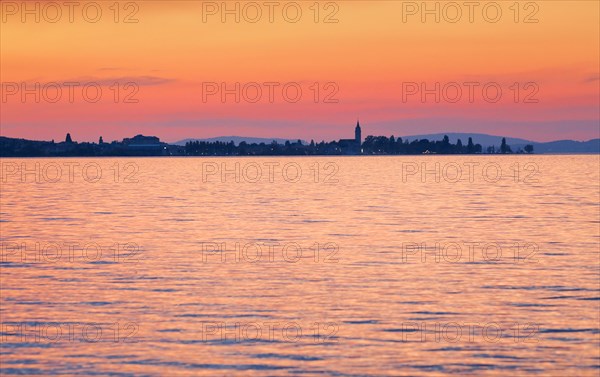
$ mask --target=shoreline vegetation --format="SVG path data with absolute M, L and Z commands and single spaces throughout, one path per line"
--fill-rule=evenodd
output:
M 107 157 L 130 156 L 301 156 L 358 155 L 421 155 L 436 154 L 443 155 L 466 154 L 530 154 L 534 152 L 534 145 L 527 145 L 522 149 L 513 150 L 503 137 L 501 145 L 484 148 L 481 144 L 475 144 L 470 136 L 464 145 L 459 138 L 454 145 L 446 135 L 441 141 L 432 141 L 425 139 L 409 141 L 401 138 L 378 136 L 367 136 L 364 141 L 349 139 L 327 142 L 323 141 L 306 143 L 301 141 L 280 143 L 255 143 L 249 144 L 243 141 L 236 145 L 233 141 L 228 142 L 216 141 L 189 141 L 184 145 L 177 145 L 161 142 L 158 137 L 138 135 L 131 138 L 105 143 L 101 136 L 98 143 L 83 142 L 79 143 L 72 140 L 71 135 L 67 134 L 63 142 L 46 141 L 38 141 L 4 137 L 0 137 L 0 157 Z

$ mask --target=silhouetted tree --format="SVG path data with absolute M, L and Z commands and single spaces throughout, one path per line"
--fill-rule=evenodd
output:
M 396 140 L 393 134 L 391 136 L 388 142 L 387 151 L 388 154 L 396 154 Z
M 456 151 L 457 149 L 456 153 L 463 153 L 463 145 L 461 139 L 458 139 L 457 142 L 456 147 Z
M 468 138 L 467 153 L 469 153 L 470 154 L 475 153 L 475 147 L 473 143 L 472 137 L 470 137 Z
M 437 151 L 436 152 L 444 154 L 447 154 L 452 153 L 452 150 L 449 138 L 447 135 L 444 135 L 443 139 L 441 143 L 437 148 L 432 148 Z
M 395 154 L 405 154 L 405 150 L 404 145 L 402 138 L 398 138 L 396 141 L 395 152 Z
M 66 135 L 65 142 L 68 143 L 72 143 L 72 139 L 70 133 L 67 133 Z
M 510 146 L 508 146 L 506 142 L 506 138 L 503 138 L 501 144 L 500 149 L 501 154 L 512 153 Z
M 529 144 L 524 147 L 524 149 L 525 151 L 530 154 L 533 153 L 534 147 L 533 145 Z

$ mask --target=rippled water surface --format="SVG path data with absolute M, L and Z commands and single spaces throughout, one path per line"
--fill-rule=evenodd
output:
M 600 360 L 599 156 L 420 156 L 416 157 L 42 159 L 3 159 L 1 210 L 2 263 L 1 268 L 2 375 L 40 375 L 255 376 L 439 376 L 443 375 L 598 376 Z

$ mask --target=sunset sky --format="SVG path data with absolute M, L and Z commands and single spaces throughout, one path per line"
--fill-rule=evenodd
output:
M 41 140 L 62 140 L 68 131 L 76 141 L 118 140 L 138 134 L 154 135 L 169 143 L 183 139 L 233 135 L 328 140 L 351 137 L 358 116 L 364 127 L 363 135 L 409 135 L 439 132 L 476 132 L 544 141 L 567 139 L 585 140 L 600 137 L 599 22 L 599 1 L 578 1 L 496 2 L 502 14 L 496 17 L 497 6 L 481 1 L 471 9 L 459 2 L 426 2 L 431 9 L 439 6 L 439 23 L 433 14 L 423 15 L 422 2 L 382 1 L 318 2 L 318 15 L 313 1 L 275 2 L 272 9 L 262 1 L 254 3 L 227 1 L 230 11 L 239 6 L 240 22 L 236 22 L 234 14 L 223 14 L 225 3 L 193 1 L 143 1 L 118 3 L 118 15 L 113 1 L 79 2 L 71 14 L 63 2 L 28 1 L 29 15 L 20 2 L 1 1 L 1 135 Z M 440 84 L 440 102 L 436 103 L 435 95 L 407 94 L 413 82 L 431 89 Z M 84 98 L 82 86 L 71 87 L 73 98 L 69 98 L 69 82 L 99 85 L 102 90 L 98 102 L 92 102 L 94 86 Z M 221 98 L 220 83 L 232 89 L 240 82 L 240 103 L 236 103 L 234 93 Z M 497 102 L 490 101 L 499 86 L 503 91 Z M 473 101 L 465 83 L 473 83 Z M 458 98 L 454 82 L 463 90 Z M 295 23 L 297 7 L 303 12 Z M 103 11 L 95 23 L 97 7 Z M 262 97 L 257 97 L 256 85 L 262 90 Z M 298 87 L 303 91 L 293 103 Z M 23 84 L 31 93 L 23 96 Z M 36 82 L 41 86 L 36 100 Z M 273 90 L 273 102 L 269 97 L 269 87 Z M 56 99 L 58 86 L 63 94 Z M 487 97 L 481 92 L 487 84 Z M 256 15 L 257 4 L 263 15 Z

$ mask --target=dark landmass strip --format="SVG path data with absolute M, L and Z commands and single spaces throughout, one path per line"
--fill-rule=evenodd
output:
M 296 142 L 247 143 L 243 140 L 236 145 L 233 141 L 228 142 L 218 141 L 190 141 L 183 145 L 178 145 L 161 142 L 158 137 L 138 135 L 132 138 L 106 143 L 100 138 L 98 143 L 74 142 L 68 134 L 64 142 L 44 141 L 36 141 L 4 137 L 0 137 L 0 157 L 70 157 L 151 156 L 285 156 L 324 155 L 410 155 L 433 154 L 486 154 L 537 153 L 600 153 L 600 139 L 591 140 L 587 142 L 563 141 L 512 146 L 507 144 L 504 138 L 499 146 L 488 146 L 484 147 L 480 144 L 475 144 L 470 137 L 465 144 L 458 138 L 456 143 L 451 143 L 448 137 L 444 136 L 442 140 L 432 141 L 424 139 L 410 141 L 399 138 L 380 136 L 368 136 L 363 142 L 358 135 L 356 139 L 344 139 L 337 141 L 315 143 L 314 141 L 307 143 L 300 140 Z M 564 143 L 578 147 L 565 150 Z
M 562 140 L 547 142 L 537 142 L 523 139 L 506 137 L 506 142 L 510 145 L 513 150 L 517 151 L 520 149 L 524 149 L 526 145 L 533 145 L 536 154 L 542 154 L 549 153 L 558 154 L 562 153 L 575 154 L 588 154 L 600 153 L 600 139 L 594 139 L 582 142 L 571 140 Z M 500 145 L 502 136 L 474 133 L 448 133 L 446 134 L 430 134 L 410 136 L 402 136 L 410 141 L 423 139 L 434 140 L 442 140 L 444 136 L 448 135 L 451 142 L 455 142 L 459 139 L 466 140 L 470 137 L 474 140 L 483 145 L 484 151 L 489 146 L 495 146 Z

